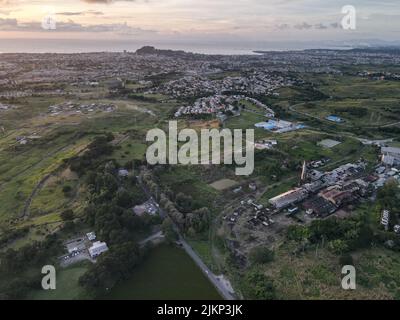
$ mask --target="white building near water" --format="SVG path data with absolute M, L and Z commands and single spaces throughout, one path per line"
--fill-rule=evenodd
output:
M 108 251 L 108 248 L 106 243 L 104 242 L 96 241 L 98 242 L 94 242 L 92 246 L 89 249 L 90 256 L 93 258 L 95 258 L 101 254 L 102 253 Z

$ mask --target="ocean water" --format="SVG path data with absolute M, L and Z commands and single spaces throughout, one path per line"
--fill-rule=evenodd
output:
M 164 49 L 183 50 L 189 52 L 208 54 L 237 55 L 241 55 L 254 54 L 254 50 L 279 51 L 298 50 L 323 48 L 336 49 L 345 49 L 338 47 L 332 47 L 315 43 L 295 43 L 273 42 L 254 42 L 240 43 L 208 41 L 209 42 L 182 41 L 178 42 L 142 41 L 137 40 L 129 41 L 125 40 L 97 39 L 86 40 L 80 39 L 0 39 L 0 53 L 69 53 L 92 52 L 121 52 L 125 50 L 130 51 L 135 51 L 145 45 L 150 45 L 160 49 Z

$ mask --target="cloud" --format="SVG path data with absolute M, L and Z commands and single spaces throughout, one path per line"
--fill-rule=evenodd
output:
M 277 30 L 281 30 L 281 31 L 290 29 L 305 30 L 310 30 L 312 29 L 317 30 L 321 30 L 336 29 L 340 28 L 340 24 L 338 22 L 334 22 L 325 24 L 326 23 L 320 23 L 310 24 L 306 22 L 301 22 L 303 23 L 298 23 L 293 25 L 286 23 L 276 25 L 275 28 Z
M 328 29 L 328 26 L 325 25 L 321 23 L 317 23 L 319 24 L 315 24 L 314 27 L 315 29 L 322 30 Z
M 77 23 L 72 20 L 56 22 L 56 29 L 50 32 L 83 32 L 106 33 L 113 33 L 121 35 L 135 35 L 154 34 L 158 31 L 144 29 L 136 27 L 132 27 L 125 23 L 101 24 L 88 25 L 84 25 Z M 20 22 L 16 19 L 0 19 L 0 30 L 5 31 L 38 31 L 49 32 L 48 30 L 44 30 L 41 25 L 41 22 Z
M 290 25 L 286 23 L 282 24 L 280 24 L 276 26 L 276 29 L 281 30 L 285 30 L 290 28 Z
M 6 30 L 16 28 L 18 25 L 18 23 L 16 19 L 4 19 L 0 18 L 0 30 Z
M 137 0 L 82 0 L 82 1 L 87 3 L 102 4 L 109 4 L 115 2 L 123 2 L 121 1 L 128 2 L 134 2 Z
M 294 28 L 299 30 L 310 29 L 313 27 L 312 25 L 305 22 L 301 23 L 303 24 L 298 24 L 294 25 Z
M 104 15 L 104 13 L 100 11 L 99 11 L 87 10 L 89 11 L 85 11 L 67 12 L 57 12 L 56 15 L 69 16 L 77 16 L 94 15 Z

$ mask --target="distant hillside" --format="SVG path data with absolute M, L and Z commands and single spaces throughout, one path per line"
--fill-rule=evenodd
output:
M 156 47 L 150 46 L 144 46 L 136 51 L 135 53 L 139 55 L 157 55 L 172 56 L 176 57 L 177 56 L 192 56 L 201 55 L 188 52 L 181 50 L 160 49 L 158 49 L 154 48 Z

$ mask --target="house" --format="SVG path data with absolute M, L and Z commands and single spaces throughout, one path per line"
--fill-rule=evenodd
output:
M 302 188 L 296 188 L 298 189 L 291 190 L 287 192 L 270 199 L 269 202 L 272 205 L 276 208 L 279 209 L 289 206 L 295 203 L 303 200 L 308 197 L 308 191 Z
M 87 237 L 89 241 L 92 241 L 96 239 L 96 237 L 95 232 L 90 232 L 86 234 Z
M 159 210 L 158 206 L 151 197 L 149 200 L 140 205 L 137 205 L 132 209 L 136 216 L 141 216 L 145 214 L 153 215 L 157 214 Z
M 121 177 L 128 177 L 129 173 L 129 171 L 125 169 L 119 169 L 118 172 L 118 176 Z
M 89 253 L 92 258 L 95 258 L 101 254 L 109 250 L 106 243 L 104 242 L 97 241 L 93 243 L 93 244 L 89 249 Z
M 327 116 L 325 119 L 332 122 L 341 123 L 345 121 L 343 119 L 339 117 L 334 115 L 329 115 L 331 116 Z
M 303 208 L 305 209 L 308 214 L 314 214 L 320 217 L 324 217 L 329 216 L 329 215 L 334 213 L 337 209 L 332 203 L 320 196 L 316 196 L 306 201 L 303 204 Z
M 339 190 L 341 189 L 334 187 L 336 188 L 328 188 L 322 191 L 321 191 L 319 195 L 333 204 L 338 207 L 342 205 L 344 203 L 348 202 L 354 198 L 353 196 L 353 192 L 349 190 Z
M 256 191 L 257 190 L 257 186 L 256 183 L 252 182 L 249 184 L 249 189 L 253 190 L 251 191 Z

